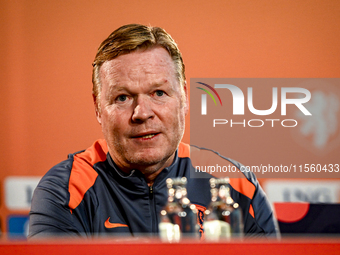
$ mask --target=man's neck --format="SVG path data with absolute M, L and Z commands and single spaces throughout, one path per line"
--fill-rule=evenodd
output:
M 136 165 L 132 164 L 130 165 L 126 165 L 120 164 L 120 162 L 109 154 L 110 155 L 110 159 L 114 165 L 115 168 L 117 168 L 117 171 L 120 171 L 127 176 L 129 176 L 133 170 L 137 170 L 141 172 L 143 174 L 148 186 L 152 186 L 157 176 L 161 173 L 163 169 L 170 166 L 174 160 L 176 152 L 174 154 L 169 157 L 169 158 L 155 164 L 146 166 L 140 165 Z

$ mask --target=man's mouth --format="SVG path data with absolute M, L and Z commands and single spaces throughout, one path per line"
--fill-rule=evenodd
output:
M 149 134 L 151 135 L 147 135 L 140 137 L 144 139 L 155 137 L 154 136 L 156 135 L 154 134 Z
M 146 139 L 150 139 L 158 135 L 160 133 L 149 133 L 147 134 L 141 134 L 134 136 L 133 137 L 133 138 Z

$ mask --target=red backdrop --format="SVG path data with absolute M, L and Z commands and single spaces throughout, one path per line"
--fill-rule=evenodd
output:
M 78 0 L 69 1 L 17 0 L 18 1 L 0 1 L 0 29 L 1 117 L 1 170 L 0 175 L 1 187 L 0 214 L 3 232 L 6 228 L 6 218 L 8 214 L 27 213 L 27 211 L 11 210 L 5 204 L 5 194 L 4 181 L 7 176 L 41 176 L 55 164 L 65 159 L 67 154 L 86 148 L 96 139 L 102 137 L 100 127 L 96 122 L 91 95 L 91 65 L 100 42 L 119 26 L 129 23 L 141 23 L 164 27 L 178 43 L 184 57 L 188 82 L 195 77 L 240 77 L 244 78 L 273 77 L 338 77 L 340 72 L 340 30 L 340 1 L 311 0 L 291 1 L 240 1 L 236 0 L 210 1 L 162 1 L 150 0 L 146 1 Z M 243 161 L 247 160 L 244 148 L 234 148 L 240 151 L 238 160 Z M 189 118 L 184 141 L 189 142 Z M 301 148 L 300 154 L 313 155 L 306 149 Z M 334 157 L 340 151 L 338 146 L 329 156 Z M 286 159 L 285 155 L 278 153 L 272 156 Z M 269 148 L 259 148 L 265 153 Z

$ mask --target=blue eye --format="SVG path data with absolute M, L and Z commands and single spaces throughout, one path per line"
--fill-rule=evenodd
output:
M 127 96 L 125 95 L 121 95 L 117 97 L 117 101 L 119 101 L 123 102 L 127 100 Z
M 164 95 L 164 91 L 159 90 L 155 92 L 156 95 L 160 97 Z

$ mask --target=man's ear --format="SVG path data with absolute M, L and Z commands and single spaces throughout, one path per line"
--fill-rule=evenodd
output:
M 186 80 L 184 83 L 184 88 L 183 86 L 184 92 L 184 97 L 185 95 L 184 101 L 184 105 L 185 103 L 184 107 L 185 115 L 187 115 L 189 110 L 189 100 L 188 96 L 187 85 Z
M 98 100 L 97 102 L 98 98 L 92 93 L 93 100 L 95 109 L 95 112 L 97 120 L 101 126 L 101 113 L 99 107 Z

